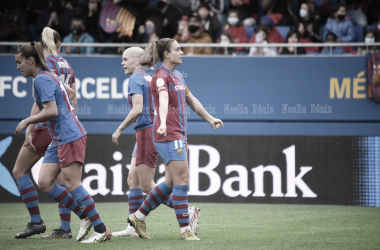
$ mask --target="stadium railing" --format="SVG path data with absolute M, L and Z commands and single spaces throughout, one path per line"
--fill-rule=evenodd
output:
M 330 51 L 329 55 L 334 56 L 331 48 L 338 47 L 352 47 L 357 48 L 361 47 L 365 48 L 366 52 L 372 47 L 377 47 L 378 52 L 380 49 L 380 42 L 370 44 L 366 43 L 293 43 L 295 44 L 287 43 L 270 43 L 266 44 L 248 43 L 233 43 L 229 44 L 207 43 L 181 43 L 179 44 L 181 48 L 190 48 L 192 54 L 194 48 L 203 47 L 224 48 L 224 55 L 228 55 L 228 48 L 233 48 L 242 47 L 246 48 L 257 47 L 269 47 L 273 48 L 288 47 L 316 47 L 320 48 L 329 47 Z M 131 47 L 146 47 L 149 43 L 62 43 L 61 46 L 64 47 L 68 46 L 83 47 L 95 47 L 122 48 L 122 50 Z M 0 42 L 0 46 L 20 46 L 25 44 L 26 42 Z M 307 56 L 320 55 L 318 54 L 305 54 Z M 353 54 L 346 54 L 352 56 L 356 56 Z M 297 54 L 296 50 L 294 56 L 296 56 Z M 98 54 L 91 54 L 94 55 L 100 55 Z M 113 54 L 107 54 L 108 56 Z M 247 56 L 246 54 L 241 56 Z M 336 56 L 342 56 L 341 54 Z M 288 56 L 293 56 L 291 55 L 285 55 Z

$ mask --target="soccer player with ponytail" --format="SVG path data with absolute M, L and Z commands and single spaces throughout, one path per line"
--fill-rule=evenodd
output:
M 146 232 L 146 225 L 145 220 L 149 213 L 154 209 L 172 192 L 172 201 L 178 222 L 181 230 L 180 234 L 180 238 L 186 240 L 200 240 L 194 233 L 194 226 L 192 231 L 189 224 L 193 222 L 189 220 L 189 212 L 187 195 L 189 182 L 189 173 L 187 157 L 187 123 L 186 102 L 191 109 L 210 124 L 213 129 L 217 129 L 223 125 L 222 121 L 211 116 L 191 93 L 186 84 L 181 73 L 175 70 L 175 67 L 182 64 L 182 58 L 183 54 L 176 40 L 167 38 L 163 38 L 158 41 L 152 41 L 145 50 L 145 54 L 140 60 L 140 65 L 147 67 L 153 67 L 160 59 L 163 65 L 156 70 L 153 76 L 150 89 L 153 96 L 155 106 L 157 110 L 157 115 L 154 119 L 153 126 L 153 138 L 156 149 L 165 162 L 165 180 L 161 189 L 159 185 L 151 191 L 144 202 L 137 211 L 129 216 L 128 220 L 136 230 L 140 237 L 147 239 L 151 238 Z M 198 212 L 197 210 L 193 219 L 197 220 Z
M 52 138 L 52 141 L 48 148 L 44 161 L 41 166 L 38 183 L 39 188 L 50 197 L 75 213 L 80 219 L 84 219 L 87 215 L 93 226 L 95 231 L 87 240 L 81 242 L 86 243 L 103 242 L 111 239 L 111 232 L 104 224 L 99 215 L 94 202 L 91 196 L 84 188 L 81 183 L 81 176 L 85 155 L 85 151 L 87 140 L 87 133 L 77 117 L 73 106 L 69 98 L 64 84 L 59 77 L 54 74 L 46 65 L 41 43 L 33 42 L 34 43 L 24 45 L 19 48 L 15 56 L 17 67 L 22 73 L 24 77 L 32 76 L 34 79 L 34 87 L 36 103 L 40 111 L 33 112 L 31 116 L 21 121 L 16 129 L 16 135 L 21 135 L 22 131 L 31 124 L 47 121 L 48 128 Z M 67 190 L 53 182 L 55 178 L 62 171 Z M 39 233 L 32 229 L 33 234 Z M 25 192 L 30 191 L 26 187 Z

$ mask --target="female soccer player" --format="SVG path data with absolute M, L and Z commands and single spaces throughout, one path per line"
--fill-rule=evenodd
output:
M 123 130 L 135 122 L 136 138 L 136 143 L 132 154 L 131 165 L 128 177 L 128 185 L 130 191 L 128 195 L 129 207 L 129 214 L 136 212 L 143 202 L 143 192 L 148 194 L 152 189 L 156 188 L 156 184 L 153 179 L 154 177 L 158 154 L 153 141 L 152 134 L 152 129 L 155 110 L 149 88 L 151 84 L 151 76 L 143 70 L 143 67 L 139 64 L 139 60 L 144 53 L 144 50 L 138 47 L 133 47 L 125 50 L 122 57 L 122 65 L 126 74 L 132 74 L 129 80 L 128 88 L 129 98 L 132 109 L 127 117 L 115 132 L 112 137 L 113 143 L 119 145 L 118 140 Z M 129 236 L 138 236 L 134 228 L 128 224 L 127 228 L 119 232 L 112 233 L 112 236 L 122 237 Z M 198 221 L 199 207 L 192 207 L 190 210 L 193 217 L 195 234 L 198 228 Z M 173 208 L 171 194 L 162 202 L 167 206 Z M 165 190 L 171 190 L 162 183 L 160 187 Z
M 16 135 L 21 135 L 21 132 L 30 124 L 47 121 L 49 131 L 52 136 L 52 142 L 49 146 L 45 156 L 45 160 L 50 162 L 43 162 L 41 168 L 38 183 L 40 189 L 55 200 L 76 213 L 79 218 L 83 219 L 87 216 L 94 227 L 95 232 L 88 239 L 82 242 L 87 243 L 108 241 L 111 237 L 111 232 L 105 226 L 98 213 L 91 195 L 85 190 L 81 184 L 81 176 L 84 159 L 87 138 L 85 129 L 78 119 L 76 115 L 63 83 L 47 66 L 44 58 L 41 44 L 34 42 L 20 47 L 15 56 L 17 67 L 22 73 L 24 77 L 32 76 L 34 79 L 34 87 L 36 103 L 41 111 L 27 118 L 20 122 L 16 129 Z M 61 170 L 64 177 L 67 190 L 53 182 Z M 80 206 L 84 207 L 83 212 Z
M 146 232 L 146 228 L 145 219 L 151 210 L 155 209 L 172 191 L 172 200 L 177 218 L 181 229 L 180 238 L 186 240 L 200 240 L 194 234 L 189 225 L 189 214 L 187 198 L 189 172 L 187 158 L 187 124 L 186 103 L 202 118 L 210 123 L 211 127 L 216 129 L 223 125 L 222 121 L 213 117 L 205 111 L 203 107 L 200 103 L 191 93 L 187 87 L 180 72 L 173 70 L 182 63 L 182 57 L 183 53 L 178 44 L 174 39 L 164 38 L 156 42 L 152 41 L 145 50 L 144 58 L 140 61 L 141 66 L 151 67 L 159 62 L 159 58 L 162 62 L 162 66 L 155 71 L 150 89 L 153 96 L 155 107 L 158 107 L 157 115 L 154 120 L 154 126 L 153 131 L 154 143 L 158 152 L 165 162 L 165 185 L 169 190 L 161 190 L 158 184 L 159 191 L 153 189 L 149 194 L 147 198 L 137 212 L 130 215 L 128 220 L 142 238 L 150 238 Z
M 42 220 L 39 209 L 37 193 L 28 173 L 30 170 L 40 158 L 44 156 L 47 149 L 52 140 L 51 136 L 45 123 L 38 124 L 30 124 L 27 129 L 25 136 L 25 141 L 16 161 L 13 171 L 13 175 L 17 182 L 21 196 L 31 216 L 31 222 L 27 224 L 27 228 L 22 232 L 15 235 L 15 238 L 25 238 L 37 234 L 43 233 L 46 231 L 46 227 Z M 53 234 L 43 237 L 56 238 L 71 238 L 72 234 L 70 228 L 70 219 L 71 211 L 65 208 L 60 205 L 59 211 L 61 219 L 61 226 L 59 230 L 54 230 Z M 45 28 L 42 34 L 42 40 L 49 44 L 52 39 L 48 33 L 52 33 L 54 31 L 49 28 Z M 71 88 L 65 85 L 66 89 L 71 100 L 76 103 L 75 85 Z M 34 102 L 31 115 L 33 115 L 39 112 L 38 106 Z M 57 182 L 65 188 L 64 184 L 64 180 L 61 174 L 57 178 Z M 70 74 L 66 72 L 58 71 L 57 74 L 67 78 Z M 48 60 L 48 67 L 53 68 L 53 64 Z M 56 53 L 57 47 L 49 49 Z M 70 66 L 71 75 L 75 76 Z M 70 65 L 62 58 L 66 64 L 64 65 Z M 56 31 L 56 35 L 60 36 Z M 60 48 L 60 41 L 58 45 Z

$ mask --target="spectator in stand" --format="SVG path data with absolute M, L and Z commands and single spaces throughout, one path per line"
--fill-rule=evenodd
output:
M 202 25 L 207 33 L 213 38 L 213 42 L 217 39 L 214 39 L 216 34 L 221 31 L 221 25 L 218 19 L 214 13 L 212 12 L 210 7 L 206 4 L 201 4 L 197 12 L 201 19 Z
M 140 43 L 148 43 L 152 41 L 158 41 L 160 38 L 162 33 L 162 29 L 160 24 L 158 20 L 153 17 L 149 18 L 145 21 L 145 25 L 141 25 L 139 28 L 139 37 L 137 38 L 137 42 Z
M 300 43 L 319 43 L 322 41 L 318 39 L 319 37 L 313 35 L 312 37 L 310 34 L 305 28 L 304 24 L 301 22 L 299 22 L 296 26 L 300 35 Z M 307 53 L 319 53 L 319 48 L 317 47 L 305 47 L 306 54 Z
M 182 40 L 182 36 L 180 35 L 184 32 L 180 30 L 177 32 L 180 33 L 176 35 L 172 38 L 175 40 L 179 43 L 212 43 L 212 39 L 207 32 L 206 33 L 201 23 L 201 19 L 196 13 L 189 18 L 188 27 L 188 29 L 190 33 L 190 37 L 186 40 Z M 209 47 L 199 47 L 197 48 L 193 48 L 193 52 L 191 52 L 191 48 L 181 48 L 184 54 L 190 55 L 195 54 L 212 54 L 213 52 L 213 48 Z
M 193 12 L 195 12 L 199 9 L 201 5 L 205 4 L 206 5 L 210 8 L 213 13 L 218 14 L 222 14 L 224 9 L 225 4 L 225 0 L 191 0 L 191 8 Z
M 305 48 L 303 47 L 294 47 L 290 46 L 292 47 L 283 47 L 279 49 L 281 55 L 302 55 L 306 54 Z M 296 43 L 300 43 L 300 34 L 295 30 L 290 30 L 287 35 L 286 42 L 284 43 L 290 43 L 288 44 Z
M 268 39 L 267 39 L 269 43 L 284 43 L 284 39 L 283 38 L 276 28 L 274 27 L 275 25 L 273 19 L 267 16 L 263 16 L 260 20 L 260 27 L 264 29 L 266 29 L 266 31 L 268 34 Z M 252 36 L 249 42 L 251 43 L 255 43 L 255 36 Z
M 233 39 L 232 38 L 228 32 L 224 33 L 223 32 L 217 40 L 218 43 L 222 45 L 228 45 L 233 43 Z M 228 54 L 229 55 L 235 55 L 235 48 L 231 47 L 228 47 L 227 50 L 225 48 L 221 47 L 220 48 L 216 48 L 215 53 L 215 54 L 224 55 Z
M 104 32 L 99 23 L 99 19 L 101 7 L 101 0 L 89 0 L 88 7 L 88 14 L 86 20 L 86 31 L 94 38 L 95 42 L 99 42 L 103 43 L 104 42 L 112 36 L 113 35 L 107 34 L 109 33 Z
M 65 37 L 64 36 L 63 43 L 93 43 L 95 42 L 93 37 L 85 31 L 86 27 L 83 19 L 79 18 L 80 17 L 76 17 L 72 20 L 71 29 L 71 33 Z M 94 48 L 92 47 L 79 47 L 65 46 L 63 50 L 63 54 L 93 54 L 94 52 Z
M 230 9 L 234 9 L 239 11 L 243 25 L 246 26 L 251 26 L 256 24 L 256 20 L 258 20 L 258 16 L 257 16 L 259 4 L 259 0 L 231 0 L 230 3 Z
M 156 7 L 153 8 L 149 13 L 149 17 L 154 17 L 158 19 L 162 25 L 163 29 L 163 32 L 162 37 L 172 37 L 177 34 L 178 28 L 178 24 L 183 14 L 183 11 L 176 5 L 171 4 L 171 0 L 158 0 L 157 3 Z
M 358 49 L 357 54 L 360 55 L 365 55 L 368 53 L 374 53 L 379 52 L 379 48 L 380 47 L 371 45 L 376 42 L 379 42 L 379 34 L 374 30 L 372 29 L 367 31 L 365 37 L 363 38 L 363 42 L 366 43 L 367 46 L 363 46 L 359 48 Z
M 297 21 L 296 12 L 297 4 L 297 0 L 262 0 L 261 5 L 262 8 L 265 14 L 266 15 L 281 14 L 280 18 L 279 25 L 287 26 L 291 26 L 295 24 Z
M 342 42 L 346 43 L 349 42 L 353 42 L 355 36 L 353 24 L 349 19 L 346 19 L 346 10 L 345 6 L 341 5 L 337 5 L 334 9 L 332 18 L 326 23 L 323 33 L 323 38 L 325 42 L 326 40 L 327 34 L 331 32 L 332 33 L 336 34 L 338 38 L 338 42 Z
M 30 41 L 30 34 L 28 28 L 28 24 L 26 16 L 26 10 L 27 4 L 23 3 L 26 1 L 18 0 L 5 0 L 0 2 L 0 41 Z M 0 52 L 16 52 L 19 46 L 0 46 Z
M 305 35 L 309 38 L 316 40 L 321 40 L 319 36 L 320 28 L 321 24 L 321 20 L 315 13 L 315 7 L 313 3 L 309 2 L 306 2 L 301 4 L 299 14 L 299 21 L 303 24 L 305 31 Z M 315 38 L 310 38 L 313 37 Z
M 331 54 L 346 54 L 345 50 L 341 47 L 333 47 L 332 52 L 330 48 L 331 47 L 324 47 L 320 53 L 320 54 L 329 55 L 331 51 Z M 327 33 L 327 34 L 325 38 L 326 43 L 337 43 L 338 41 L 338 37 L 333 33 L 331 32 Z
M 250 50 L 249 55 L 252 56 L 258 55 L 273 56 L 277 55 L 276 48 L 266 47 L 251 47 Z M 255 43 L 260 44 L 268 44 L 268 33 L 267 29 L 262 26 L 258 28 L 253 36 L 255 36 Z
M 71 3 L 64 0 L 49 0 L 49 5 L 43 9 L 38 18 L 35 25 L 35 30 L 36 34 L 41 34 L 43 29 L 46 27 L 49 27 L 55 30 L 59 33 L 61 37 L 67 36 L 70 32 L 70 24 L 74 15 L 73 9 L 70 9 Z
M 227 21 L 225 25 L 224 24 L 224 28 L 223 32 L 229 32 L 235 44 L 236 43 L 248 43 L 248 40 L 246 32 L 244 27 L 242 24 L 240 15 L 239 11 L 235 10 L 230 10 L 228 13 L 227 17 Z M 235 49 L 238 51 L 243 51 L 244 49 L 245 48 L 240 47 Z

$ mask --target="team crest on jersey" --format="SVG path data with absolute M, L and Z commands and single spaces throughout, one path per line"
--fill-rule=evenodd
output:
M 159 88 L 163 86 L 164 86 L 165 82 L 164 82 L 163 78 L 158 78 L 156 81 L 157 88 L 158 86 Z
M 183 152 L 182 148 L 178 149 L 177 150 L 177 154 L 182 155 L 183 153 Z

